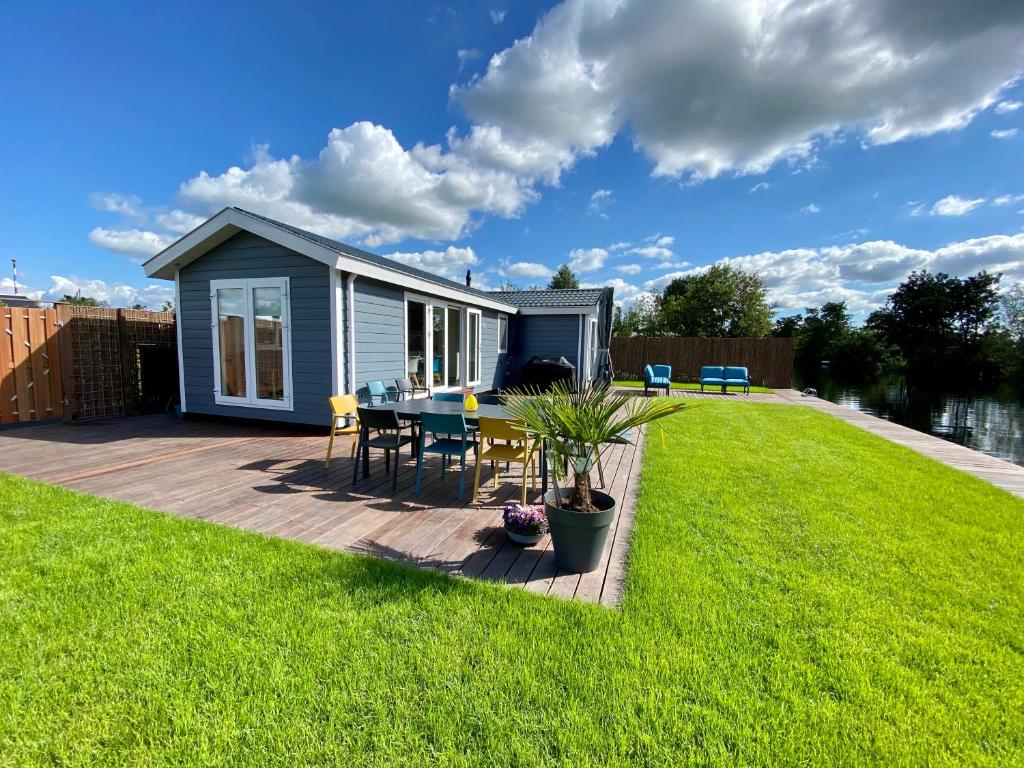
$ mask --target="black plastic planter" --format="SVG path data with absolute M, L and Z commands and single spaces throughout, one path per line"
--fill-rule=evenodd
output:
M 545 508 L 549 524 L 557 567 L 567 571 L 582 573 L 593 571 L 598 567 L 611 522 L 615 517 L 617 505 L 614 499 L 605 493 L 591 491 L 593 501 L 600 511 L 592 513 L 585 513 L 562 508 L 560 504 L 567 501 L 569 490 L 563 491 L 563 497 L 559 498 L 556 491 L 552 490 L 545 495 Z

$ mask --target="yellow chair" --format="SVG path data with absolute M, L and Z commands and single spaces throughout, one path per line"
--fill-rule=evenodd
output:
M 496 488 L 500 485 L 500 462 L 523 464 L 523 482 L 521 496 L 521 503 L 526 504 L 527 482 L 527 466 L 530 470 L 530 486 L 534 485 L 536 472 L 533 449 L 529 437 L 511 420 L 480 416 L 478 436 L 482 449 L 476 464 L 473 499 L 476 504 L 480 483 L 480 471 L 483 460 L 490 460 Z M 493 441 L 508 441 L 509 444 L 498 444 Z
M 329 398 L 332 419 L 330 436 L 325 463 L 325 468 L 329 468 L 335 435 L 352 435 L 351 457 L 355 457 L 355 452 L 359 437 L 360 427 L 357 410 L 358 402 L 354 395 L 347 395 L 333 396 Z

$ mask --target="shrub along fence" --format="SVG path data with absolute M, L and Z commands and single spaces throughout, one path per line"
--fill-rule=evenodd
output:
M 642 380 L 644 366 L 648 364 L 666 364 L 672 367 L 674 381 L 685 382 L 699 381 L 700 366 L 709 365 L 747 366 L 753 384 L 774 388 L 791 388 L 794 384 L 794 340 L 790 338 L 706 338 L 684 337 L 613 337 L 610 349 L 616 378 L 627 380 Z
M 66 421 L 168 409 L 177 399 L 178 388 L 175 313 L 89 307 L 59 304 L 53 309 L 0 307 L 0 423 L 9 424 L 62 418 Z

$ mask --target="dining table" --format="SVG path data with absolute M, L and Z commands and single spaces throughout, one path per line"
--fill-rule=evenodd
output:
M 479 404 L 477 410 L 471 411 L 466 409 L 463 403 L 452 401 L 444 401 L 425 398 L 408 398 L 403 400 L 393 401 L 371 406 L 376 410 L 391 410 L 403 421 L 419 423 L 421 414 L 425 411 L 446 414 L 462 414 L 468 426 L 479 426 L 479 417 L 506 419 L 514 418 L 499 404 Z M 546 446 L 542 441 L 541 454 L 542 493 L 546 495 L 548 487 L 548 471 L 546 459 Z M 368 472 L 368 461 L 364 460 L 364 477 Z

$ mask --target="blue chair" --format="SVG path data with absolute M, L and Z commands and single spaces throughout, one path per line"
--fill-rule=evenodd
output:
M 460 392 L 440 392 L 432 394 L 431 399 L 440 402 L 451 402 L 464 403 L 465 399 L 464 393 Z
M 725 381 L 723 388 L 725 392 L 728 386 L 742 386 L 745 394 L 749 394 L 750 386 L 750 381 L 747 367 L 729 366 L 724 367 L 724 373 L 723 377 Z
M 500 395 L 494 394 L 483 394 L 477 396 L 478 403 L 481 405 L 496 405 L 500 406 L 502 403 Z
M 644 369 L 644 383 L 645 397 L 650 389 L 664 389 L 666 395 L 670 394 L 671 384 L 671 376 L 672 370 L 670 366 L 664 365 L 647 365 Z
M 353 467 L 352 487 L 357 486 L 360 457 L 362 461 L 364 478 L 369 475 L 369 448 L 382 449 L 385 453 L 385 469 L 392 472 L 392 493 L 396 490 L 401 447 L 408 444 L 411 450 L 414 444 L 415 435 L 404 434 L 395 411 L 360 407 L 357 411 L 359 420 L 360 430 L 359 442 Z M 394 468 L 391 467 L 391 451 L 395 451 Z M 375 430 L 376 434 L 371 437 L 371 430 Z
M 460 459 L 459 500 L 464 499 L 465 483 L 465 464 L 467 451 L 472 447 L 477 461 L 479 461 L 479 443 L 471 437 L 478 429 L 467 425 L 463 414 L 447 414 L 425 411 L 420 414 L 421 421 L 419 436 L 415 493 L 419 496 L 422 486 L 422 476 L 424 456 L 429 453 L 437 454 L 442 457 L 441 468 L 441 476 L 443 482 L 447 461 L 457 455 Z M 429 432 L 433 441 L 426 445 L 426 436 Z M 437 437 L 441 433 L 448 437 Z
M 384 404 L 388 402 L 390 398 L 388 390 L 382 381 L 378 380 L 371 380 L 366 382 L 366 389 L 368 393 L 368 405 Z
M 723 366 L 702 366 L 700 377 L 700 391 L 703 392 L 705 385 L 710 386 L 720 386 L 724 394 L 725 390 L 726 383 L 724 374 L 725 370 Z

